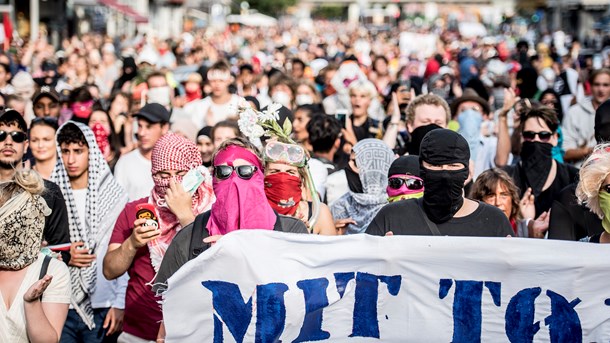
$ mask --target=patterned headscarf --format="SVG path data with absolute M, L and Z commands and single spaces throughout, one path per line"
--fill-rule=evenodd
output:
M 44 200 L 38 195 L 31 194 L 27 191 L 23 190 L 11 197 L 0 209 L 0 269 L 11 270 L 20 270 L 35 262 L 40 251 L 43 230 L 45 221 L 44 217 L 50 215 L 51 211 Z
M 57 130 L 58 136 L 67 125 L 74 125 L 78 127 L 85 137 L 89 149 L 88 164 L 88 180 L 86 206 L 86 218 L 80 218 L 77 209 L 69 178 L 62 157 L 60 143 L 57 144 L 57 163 L 50 179 L 59 186 L 65 199 L 68 211 L 71 242 L 83 241 L 94 254 L 97 249 L 98 245 L 107 241 L 114 227 L 116 219 L 128 200 L 127 194 L 115 180 L 97 144 L 95 136 L 91 129 L 84 124 L 72 121 L 68 121 Z M 72 291 L 71 304 L 90 329 L 95 327 L 93 320 L 93 311 L 90 300 L 90 295 L 95 291 L 97 264 L 94 260 L 88 268 L 69 267 L 71 277 Z
M 358 142 L 353 148 L 354 153 L 359 176 L 363 187 L 363 193 L 355 193 L 351 191 L 345 194 L 334 202 L 331 206 L 331 211 L 335 219 L 340 219 L 351 218 L 357 223 L 348 225 L 348 233 L 362 233 L 366 229 L 368 225 L 380 208 L 387 204 L 387 196 L 386 191 L 388 179 L 387 174 L 391 164 L 395 158 L 393 151 L 382 141 L 378 139 L 365 139 Z
M 153 180 L 155 185 L 148 201 L 156 207 L 158 214 L 159 228 L 161 233 L 158 238 L 148 243 L 152 265 L 157 273 L 164 255 L 172 240 L 181 227 L 178 219 L 166 204 L 165 196 L 170 184 L 170 178 L 164 179 L 156 175 L 159 171 L 189 171 L 196 168 L 204 175 L 204 180 L 192 196 L 192 209 L 194 216 L 209 210 L 215 199 L 212 187 L 212 178 L 207 169 L 202 166 L 201 155 L 196 145 L 188 139 L 172 133 L 168 133 L 159 139 L 153 148 L 151 157 Z M 182 176 L 172 177 L 177 184 L 182 182 Z

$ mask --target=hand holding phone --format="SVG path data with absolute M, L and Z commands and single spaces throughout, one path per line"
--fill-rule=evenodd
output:
M 346 122 L 348 113 L 347 109 L 338 109 L 335 115 L 335 117 L 340 123 L 342 128 L 346 128 Z

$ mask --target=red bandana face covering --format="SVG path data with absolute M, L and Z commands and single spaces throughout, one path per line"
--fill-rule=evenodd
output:
M 283 215 L 294 216 L 301 200 L 302 196 L 301 185 L 301 181 L 300 177 L 283 172 L 279 172 L 265 176 L 265 193 L 269 203 L 275 211 Z
M 148 243 L 153 266 L 157 272 L 166 250 L 174 236 L 181 228 L 178 219 L 169 208 L 165 199 L 166 193 L 172 179 L 177 183 L 182 183 L 182 176 L 174 176 L 170 178 L 162 178 L 156 175 L 159 171 L 187 171 L 201 166 L 202 162 L 200 153 L 194 143 L 183 137 L 170 133 L 160 138 L 154 146 L 151 157 L 153 180 L 155 185 L 149 200 L 155 207 L 158 213 L 159 228 L 162 232 L 158 238 Z M 192 196 L 192 209 L 194 216 L 209 209 L 214 200 L 211 178 L 204 167 L 203 169 L 206 179 L 196 190 Z

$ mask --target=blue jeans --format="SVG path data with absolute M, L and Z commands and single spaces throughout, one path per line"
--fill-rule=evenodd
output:
M 114 338 L 116 342 L 116 335 L 106 337 L 106 329 L 103 328 L 103 324 L 106 316 L 110 308 L 105 308 L 103 309 L 94 309 L 94 317 L 95 329 L 90 330 L 74 309 L 70 309 L 64 326 L 61 334 L 60 343 L 96 343 L 109 342 L 104 338 Z

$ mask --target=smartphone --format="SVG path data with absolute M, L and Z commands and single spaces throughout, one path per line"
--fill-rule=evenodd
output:
M 335 115 L 336 119 L 340 122 L 342 128 L 346 128 L 346 121 L 348 113 L 347 109 L 338 109 Z
M 152 226 L 158 229 L 158 217 L 154 205 L 146 203 L 136 205 L 136 219 L 146 219 L 145 226 Z

